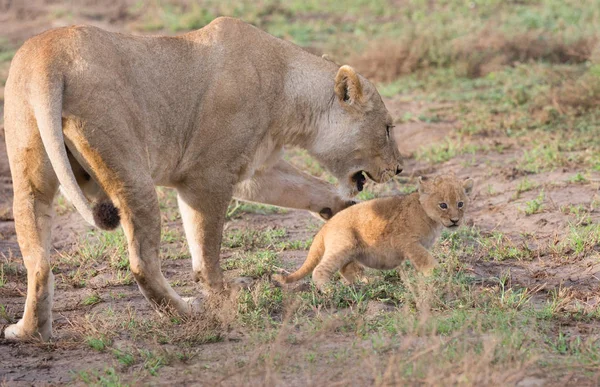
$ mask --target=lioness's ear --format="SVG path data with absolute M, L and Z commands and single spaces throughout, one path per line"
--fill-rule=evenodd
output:
M 426 192 L 426 186 L 429 181 L 429 180 L 426 176 L 422 176 L 418 178 L 418 182 L 417 186 L 419 194 L 425 194 Z
M 469 196 L 472 191 L 472 190 L 474 183 L 473 179 L 469 178 L 466 178 L 463 182 L 463 187 L 465 191 L 465 192 Z
M 358 75 L 352 67 L 345 65 L 339 69 L 335 79 L 335 85 L 334 87 L 336 95 L 341 103 L 352 104 L 361 101 L 363 93 L 362 87 Z

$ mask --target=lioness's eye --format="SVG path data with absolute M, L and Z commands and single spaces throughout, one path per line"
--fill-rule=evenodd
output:
M 440 208 L 445 209 L 449 208 L 448 207 L 446 203 L 441 203 L 439 204 Z
M 457 206 L 459 207 L 457 208 L 462 208 L 464 204 L 462 201 L 460 202 L 458 202 Z

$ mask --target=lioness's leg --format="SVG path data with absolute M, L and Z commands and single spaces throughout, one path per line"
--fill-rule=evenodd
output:
M 160 212 L 155 189 L 150 178 L 146 182 L 130 183 L 131 193 L 125 193 L 119 198 L 121 215 L 121 223 L 128 241 L 129 258 L 131 270 L 141 291 L 150 302 L 159 307 L 171 307 L 182 315 L 190 312 L 190 305 L 183 300 L 171 287 L 161 272 L 161 267 L 159 257 L 159 249 L 161 228 L 160 221 Z
M 354 202 L 342 199 L 331 184 L 321 179 L 312 176 L 297 169 L 284 160 L 280 160 L 277 164 L 265 171 L 258 172 L 249 180 L 239 183 L 236 187 L 233 196 L 242 200 L 254 201 L 269 204 L 285 207 L 308 210 L 319 214 L 323 219 L 328 219 L 336 213 L 353 204 Z
M 226 211 L 231 197 L 230 191 L 221 195 L 185 187 L 180 187 L 178 191 L 178 202 L 192 259 L 192 267 L 196 281 L 202 280 L 211 290 L 221 291 L 223 284 L 223 277 L 219 262 L 219 256 Z
M 28 140 L 27 135 L 24 131 L 19 145 L 12 141 L 7 141 L 13 181 L 14 197 L 13 207 L 17 237 L 27 271 L 27 293 L 23 317 L 17 323 L 6 328 L 4 337 L 11 339 L 39 338 L 47 341 L 51 337 L 52 323 L 52 305 L 54 289 L 54 277 L 50 269 L 49 257 L 51 226 L 53 215 L 52 202 L 58 187 L 58 182 L 38 136 L 33 134 Z M 27 143 L 27 147 L 22 147 L 23 143 Z
M 127 123 L 112 118 L 119 117 L 118 112 L 113 111 L 111 116 L 106 116 L 98 122 L 65 121 L 63 129 L 73 157 L 80 165 L 86 165 L 94 180 L 92 186 L 96 185 L 101 199 L 105 194 L 119 210 L 121 224 L 128 242 L 129 259 L 131 270 L 142 293 L 154 305 L 161 307 L 169 307 L 183 314 L 190 313 L 191 307 L 171 287 L 162 274 L 159 256 L 160 232 L 160 212 L 154 182 L 147 168 L 146 152 Z M 112 133 L 113 128 L 119 128 L 119 137 L 109 138 L 105 133 Z M 73 173 L 82 176 L 78 167 Z M 94 198 L 99 196 L 93 193 Z

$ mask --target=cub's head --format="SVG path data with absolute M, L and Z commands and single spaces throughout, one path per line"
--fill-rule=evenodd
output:
M 458 227 L 462 221 L 464 213 L 468 204 L 470 194 L 473 187 L 473 180 L 469 178 L 463 180 L 459 179 L 453 174 L 447 175 L 439 175 L 432 179 L 424 177 L 419 178 L 418 190 L 420 203 L 427 214 L 430 218 L 446 227 Z
M 314 145 L 314 153 L 339 180 L 344 194 L 352 196 L 362 190 L 367 177 L 377 182 L 385 182 L 402 171 L 403 161 L 398 149 L 393 132 L 393 121 L 376 89 L 371 83 L 348 66 L 341 66 L 335 75 L 333 92 L 330 103 Z

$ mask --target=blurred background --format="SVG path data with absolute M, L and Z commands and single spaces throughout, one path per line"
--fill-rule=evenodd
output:
M 437 100 L 493 99 L 497 107 L 482 122 L 468 122 L 469 132 L 493 129 L 494 115 L 507 107 L 519 109 L 526 107 L 532 118 L 516 117 L 516 111 L 509 115 L 519 122 L 519 127 L 540 126 L 553 117 L 575 110 L 580 113 L 597 105 L 600 92 L 600 46 L 597 38 L 600 21 L 600 2 L 595 0 L 571 1 L 549 0 L 488 0 L 470 1 L 448 0 L 433 1 L 429 0 L 267 1 L 211 1 L 161 0 L 142 1 L 120 0 L 57 1 L 51 0 L 0 0 L 0 80 L 4 83 L 10 61 L 19 45 L 27 38 L 49 28 L 81 23 L 96 25 L 109 30 L 143 34 L 177 34 L 202 27 L 219 15 L 238 17 L 276 36 L 293 42 L 317 54 L 325 53 L 338 62 L 351 64 L 369 78 L 380 83 L 381 92 L 388 97 L 436 88 L 443 94 L 464 81 L 467 94 L 438 96 Z M 506 86 L 502 91 L 482 96 L 472 94 L 474 89 L 501 84 Z

